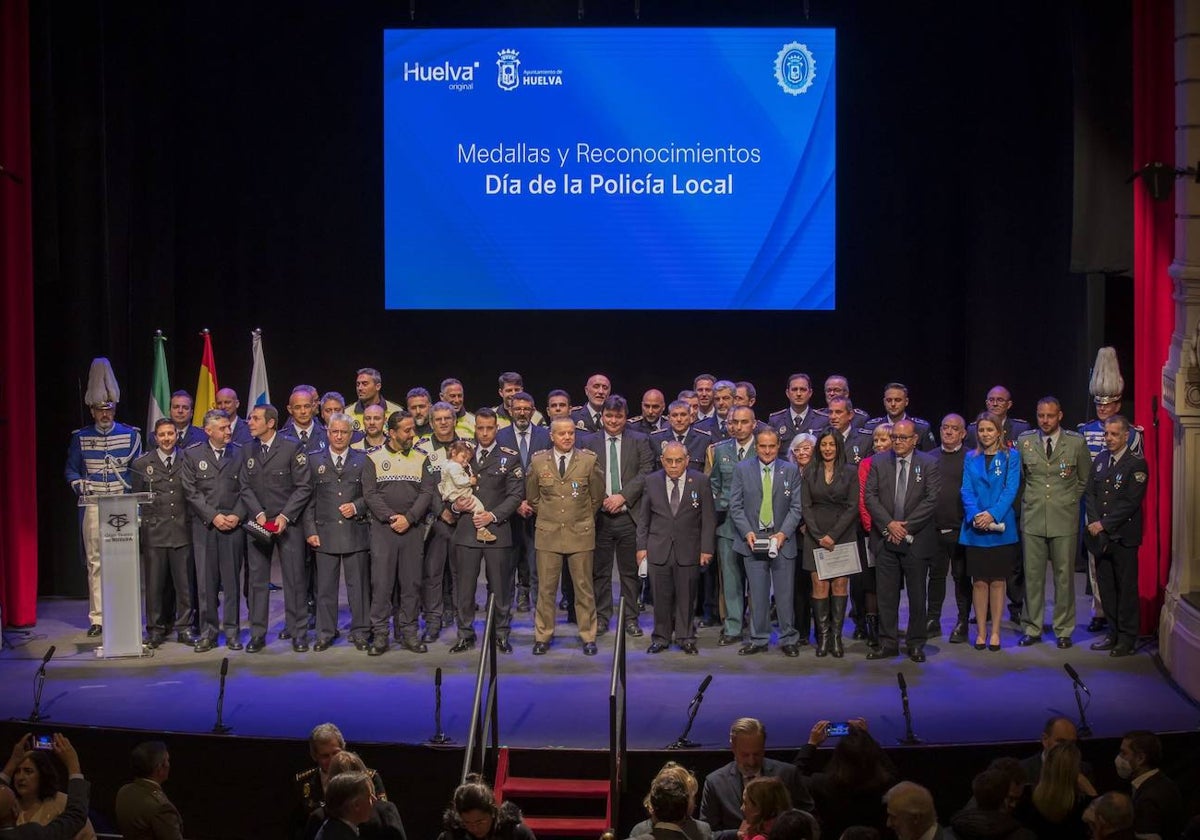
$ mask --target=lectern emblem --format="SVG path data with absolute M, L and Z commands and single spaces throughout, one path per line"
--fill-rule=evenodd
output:
M 129 524 L 129 516 L 123 513 L 114 513 L 108 517 L 108 525 L 119 533 L 121 530 Z

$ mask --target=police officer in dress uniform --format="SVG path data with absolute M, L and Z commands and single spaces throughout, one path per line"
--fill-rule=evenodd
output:
M 1011 395 L 1007 388 L 1001 385 L 996 385 L 988 391 L 985 401 L 985 411 L 1002 419 L 1003 440 L 1011 442 L 1016 441 L 1021 434 L 1031 429 L 1031 424 L 1026 420 L 1009 417 L 1012 404 Z M 969 450 L 976 448 L 978 444 L 976 433 L 976 423 L 972 422 L 967 428 L 966 446 Z
M 863 425 L 862 431 L 870 435 L 876 426 L 886 421 L 894 425 L 903 420 L 912 421 L 918 436 L 917 449 L 928 452 L 938 447 L 938 442 L 928 421 L 908 414 L 906 410 L 909 403 L 909 394 L 907 386 L 898 382 L 891 382 L 885 386 L 883 398 L 885 414 L 881 416 L 872 418 Z
M 529 394 L 525 390 L 521 373 L 509 371 L 500 374 L 498 378 L 498 393 L 502 401 L 492 408 L 496 411 L 499 429 L 504 429 L 513 422 L 513 416 L 511 412 L 513 398 L 519 393 Z M 531 414 L 531 422 L 536 426 L 544 426 L 547 422 L 547 418 L 535 408 Z M 569 396 L 565 392 L 561 392 L 563 399 L 562 406 L 564 415 L 570 412 Z M 559 392 L 551 392 L 551 398 Z M 550 409 L 548 400 L 548 415 Z
M 247 450 L 231 440 L 231 419 L 219 408 L 206 413 L 203 419 L 207 442 L 184 451 L 183 490 L 192 511 L 191 534 L 196 571 L 199 638 L 194 649 L 198 653 L 207 652 L 216 646 L 219 625 L 225 630 L 227 648 L 241 651 L 239 611 L 246 539 L 240 526 L 248 514 L 241 498 L 239 476 Z M 224 594 L 223 611 L 218 620 L 218 598 L 222 589 Z
M 193 645 L 198 641 L 193 628 L 196 615 L 193 605 L 195 568 L 192 555 L 188 511 L 183 484 L 184 465 L 181 450 L 176 446 L 177 428 L 171 418 L 161 418 L 155 423 L 154 434 L 157 448 L 137 459 L 132 465 L 134 492 L 153 494 L 152 500 L 141 508 L 141 545 L 143 560 L 147 629 L 150 647 L 158 648 L 168 633 L 165 598 L 168 585 L 173 587 L 175 608 L 174 629 L 178 643 Z
M 355 431 L 362 431 L 362 414 L 369 405 L 378 405 L 384 409 L 385 417 L 389 417 L 396 411 L 401 410 L 402 406 L 385 399 L 381 392 L 381 375 L 377 369 L 365 367 L 356 371 L 355 388 L 357 401 L 348 407 L 345 412 L 353 418 Z
M 169 403 L 169 416 L 176 428 L 177 434 L 177 439 L 176 443 L 179 449 L 184 450 L 198 443 L 203 442 L 205 435 L 200 427 L 193 425 L 193 398 L 184 390 L 178 390 L 172 393 Z
M 577 431 L 595 433 L 602 428 L 601 415 L 604 402 L 609 396 L 611 392 L 611 383 L 608 377 L 603 374 L 597 373 L 590 376 L 585 385 L 585 392 L 587 400 L 585 405 L 572 407 L 570 417 L 575 424 Z
M 1139 613 L 1137 558 L 1143 527 L 1142 505 L 1148 485 L 1148 466 L 1145 460 L 1129 446 L 1130 423 L 1121 415 L 1114 415 L 1105 422 L 1106 451 L 1098 454 L 1094 460 L 1085 497 L 1087 515 L 1086 538 L 1089 549 L 1096 558 L 1096 572 L 1109 630 L 1104 640 L 1091 644 L 1093 650 L 1108 650 L 1114 658 L 1133 654 L 1138 633 Z
M 297 804 L 290 820 L 290 836 L 298 840 L 304 839 L 309 815 L 314 811 L 324 806 L 326 786 L 330 778 L 330 767 L 333 757 L 346 749 L 346 742 L 340 730 L 335 724 L 326 722 L 315 726 L 309 737 L 309 748 L 310 756 L 316 765 L 295 774 L 294 780 L 297 790 Z M 375 797 L 387 801 L 387 795 L 381 776 L 377 771 L 369 769 Z
M 85 399 L 94 420 L 93 424 L 72 432 L 64 471 L 66 479 L 77 497 L 84 497 L 128 493 L 131 488 L 130 466 L 142 453 L 141 433 L 136 428 L 115 422 L 116 405 L 119 401 L 120 391 L 108 359 L 102 357 L 92 360 Z M 99 637 L 102 632 L 102 606 L 100 572 L 100 546 L 98 506 L 93 503 L 80 507 L 80 530 L 86 561 L 89 596 L 89 637 Z
M 469 439 L 474 435 L 475 414 L 465 409 L 465 392 L 461 381 L 455 378 L 446 378 L 441 383 L 439 389 L 439 400 L 451 405 L 455 413 L 455 432 L 460 438 Z
M 315 553 L 317 632 L 314 651 L 321 652 L 329 648 L 338 635 L 338 600 L 340 579 L 344 569 L 347 597 L 351 617 L 350 640 L 360 652 L 367 650 L 369 633 L 369 530 L 363 486 L 363 472 L 368 457 L 365 452 L 348 448 L 354 421 L 343 412 L 331 416 L 327 430 L 329 447 L 312 455 L 309 462 L 312 497 L 304 512 L 303 521 L 307 543 Z
M 231 424 L 231 441 L 242 447 L 254 441 L 246 422 L 239 417 L 238 412 L 241 403 L 235 390 L 229 388 L 222 388 L 216 392 L 216 408 L 225 412 Z
M 818 421 L 817 429 L 828 423 L 829 407 L 831 401 L 837 398 L 850 400 L 850 386 L 846 377 L 839 374 L 832 374 L 824 381 L 824 392 L 826 403 L 826 408 L 815 409 L 818 417 L 823 418 L 824 422 Z M 869 419 L 869 415 L 861 409 L 855 408 L 851 405 L 850 409 L 851 417 L 849 427 L 855 430 L 861 430 Z
M 264 528 L 270 523 L 275 530 L 272 543 L 265 545 L 255 540 L 250 541 L 249 549 L 251 638 L 245 649 L 249 653 L 259 652 L 264 647 L 269 611 L 269 581 L 272 556 L 278 546 L 285 599 L 285 632 L 290 633 L 293 651 L 308 652 L 307 631 L 306 584 L 304 562 L 305 546 L 301 517 L 312 492 L 307 456 L 298 443 L 277 434 L 278 412 L 273 405 L 265 404 L 253 408 L 248 423 L 256 441 L 242 465 L 239 476 L 242 502 L 251 518 Z
M 668 428 L 668 422 L 664 414 L 666 406 L 664 394 L 659 389 L 650 389 L 645 392 L 642 399 L 642 414 L 628 419 L 627 426 L 632 430 L 645 435 L 651 436 Z
M 740 461 L 757 456 L 753 438 L 754 418 L 753 410 L 747 407 L 739 407 L 730 411 L 729 420 L 731 437 L 710 445 L 704 471 L 709 477 L 714 499 L 717 525 L 716 534 L 717 559 L 720 567 L 720 582 L 725 608 L 725 624 L 717 642 L 722 646 L 741 643 L 743 634 L 744 598 L 746 579 L 744 561 L 734 548 L 734 542 L 742 538 L 735 530 L 732 519 L 728 514 L 732 488 L 733 472 Z
M 789 406 L 770 415 L 767 424 L 779 434 L 781 447 L 786 449 L 794 437 L 801 432 L 818 430 L 828 424 L 827 419 L 820 417 L 810 404 L 812 393 L 811 377 L 804 373 L 793 373 L 788 380 L 786 394 L 789 401 Z

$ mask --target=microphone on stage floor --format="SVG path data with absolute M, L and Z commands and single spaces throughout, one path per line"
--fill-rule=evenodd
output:
M 683 731 L 677 739 L 666 747 L 667 750 L 694 748 L 701 745 L 688 739 L 688 735 L 701 706 L 705 692 L 714 677 L 710 674 L 705 677 L 697 693 L 689 704 L 688 715 L 688 720 Z
M 1159 425 L 1158 410 L 1159 407 L 1158 396 L 1151 396 L 1151 414 L 1152 424 L 1155 429 L 1157 429 Z
M 428 743 L 435 744 L 447 744 L 452 743 L 452 739 L 445 734 L 442 727 L 442 718 L 441 714 L 442 704 L 442 670 L 439 666 L 435 672 L 435 733 L 428 741 Z
M 911 715 L 906 681 L 903 672 L 897 672 L 897 679 L 900 691 L 902 703 L 902 707 L 906 728 L 904 737 L 898 740 L 899 744 L 910 745 L 914 745 L 922 743 L 920 739 L 916 737 L 913 731 Z
M 231 731 L 231 727 L 223 724 L 223 703 L 225 691 L 226 679 L 228 673 L 229 663 L 229 657 L 223 657 L 220 669 L 220 675 L 219 692 L 217 702 L 217 713 L 216 722 L 212 730 L 213 734 L 225 734 Z
M 48 719 L 40 713 L 40 703 L 43 690 L 46 673 L 46 666 L 56 652 L 56 646 L 52 644 L 44 655 L 41 663 L 35 675 L 34 705 L 29 718 L 30 722 L 38 722 Z
M 1064 663 L 1064 668 L 1066 672 L 1077 686 L 1090 695 L 1090 691 L 1084 683 L 1075 669 L 1068 663 Z

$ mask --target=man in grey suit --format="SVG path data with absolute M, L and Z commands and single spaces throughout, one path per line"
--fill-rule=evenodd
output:
M 551 448 L 549 429 L 532 421 L 535 411 L 533 396 L 523 391 L 519 391 L 511 396 L 508 410 L 512 421 L 496 432 L 496 444 L 516 451 L 520 454 L 522 471 L 527 472 L 532 454 Z M 525 499 L 522 490 L 522 500 L 517 510 L 518 517 L 511 521 L 515 575 L 515 602 L 517 612 L 528 612 L 531 608 L 530 592 L 537 596 L 537 568 L 534 544 L 534 521 L 532 508 Z
M 904 419 L 894 424 L 892 432 L 893 450 L 874 454 L 863 495 L 872 519 L 872 528 L 869 539 L 876 560 L 877 592 L 880 611 L 880 647 L 868 653 L 867 659 L 891 658 L 899 654 L 898 629 L 901 580 L 908 592 L 909 618 L 906 634 L 909 658 L 916 662 L 925 662 L 924 646 L 927 636 L 927 571 L 938 550 L 937 531 L 933 519 L 940 482 L 937 458 L 918 449 L 918 429 L 910 419 Z
M 798 632 L 794 625 L 793 587 L 797 554 L 796 532 L 801 523 L 801 499 L 798 468 L 794 464 L 778 459 L 779 433 L 766 427 L 755 436 L 757 458 L 743 460 L 734 468 L 729 509 L 735 534 L 734 551 L 743 558 L 749 585 L 751 604 L 751 639 L 739 651 L 739 655 L 751 655 L 766 652 L 770 637 L 770 595 L 773 587 L 779 627 L 779 643 L 784 654 L 792 658 L 799 655 Z
M 350 640 L 359 651 L 366 651 L 369 643 L 369 526 L 364 495 L 363 472 L 367 459 L 366 452 L 349 448 L 354 419 L 340 412 L 331 416 L 326 432 L 328 447 L 309 455 L 312 498 L 305 510 L 303 518 L 306 541 L 315 553 L 317 637 L 313 650 L 320 652 L 330 647 L 338 634 L 338 600 L 340 579 L 344 571 L 348 604 L 351 616 Z
M 731 725 L 730 744 L 734 760 L 705 777 L 700 807 L 701 819 L 709 825 L 715 834 L 722 831 L 735 831 L 741 827 L 743 816 L 741 807 L 744 785 L 755 777 L 777 777 L 784 783 L 791 797 L 793 807 L 810 812 L 814 809 L 814 802 L 803 779 L 794 765 L 765 757 L 766 730 L 761 721 L 753 718 L 740 718 Z
M 595 453 L 597 466 L 604 477 L 604 498 L 596 519 L 596 539 L 593 569 L 593 587 L 596 609 L 597 634 L 607 632 L 614 610 L 612 578 L 614 559 L 620 582 L 620 591 L 632 613 L 627 617 L 624 631 L 634 637 L 643 636 L 635 609 L 640 589 L 636 559 L 637 525 L 645 479 L 653 467 L 654 459 L 647 436 L 626 428 L 627 404 L 623 396 L 613 395 L 604 400 L 601 411 L 601 429 L 583 442 L 583 447 Z
M 648 653 L 660 653 L 669 647 L 673 635 L 685 654 L 696 655 L 693 609 L 698 588 L 700 568 L 710 564 L 714 551 L 715 529 L 715 511 L 709 479 L 702 473 L 688 468 L 688 454 L 684 444 L 673 441 L 664 445 L 661 457 L 663 468 L 648 475 L 637 530 L 637 561 L 648 561 L 654 604 L 654 628 Z

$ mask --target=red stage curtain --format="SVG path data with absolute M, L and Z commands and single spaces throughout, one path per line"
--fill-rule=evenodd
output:
M 1133 414 L 1136 422 L 1145 427 L 1146 456 L 1151 469 L 1151 481 L 1145 501 L 1145 534 L 1139 554 L 1139 585 L 1142 633 L 1156 632 L 1171 556 L 1173 436 L 1171 419 L 1160 408 L 1155 429 L 1151 398 L 1162 400 L 1162 366 L 1166 363 L 1174 322 L 1173 284 L 1167 273 L 1174 250 L 1174 201 L 1154 202 L 1142 182 L 1134 182 L 1135 386 Z M 1173 3 L 1169 0 L 1147 0 L 1131 4 L 1133 9 L 1134 170 L 1154 161 L 1175 165 L 1174 132 L 1174 84 Z

